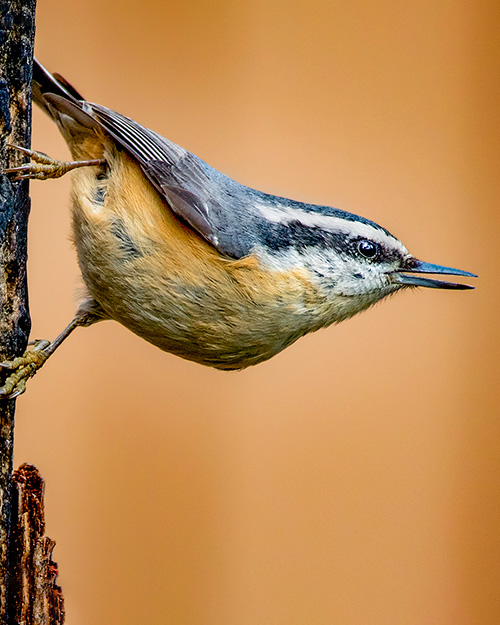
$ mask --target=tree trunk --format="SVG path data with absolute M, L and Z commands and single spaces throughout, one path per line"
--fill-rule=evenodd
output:
M 34 468 L 23 465 L 12 477 L 15 400 L 0 400 L 0 624 L 49 625 L 63 622 L 62 596 L 54 581 L 57 570 L 50 559 L 53 543 L 43 536 L 43 481 Z M 31 136 L 31 88 L 36 0 L 0 0 L 0 168 L 17 166 L 25 157 L 17 151 L 6 150 L 6 142 L 30 148 Z M 27 226 L 30 204 L 27 181 L 12 182 L 0 173 L 0 362 L 22 354 L 27 345 L 31 324 L 29 315 L 26 271 L 27 251 Z

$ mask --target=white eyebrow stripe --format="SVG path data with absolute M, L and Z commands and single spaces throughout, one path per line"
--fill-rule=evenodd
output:
M 275 223 L 288 223 L 292 221 L 298 221 L 305 226 L 312 227 L 318 227 L 327 231 L 344 233 L 355 237 L 357 236 L 370 239 L 387 246 L 392 247 L 399 245 L 404 253 L 407 249 L 394 237 L 388 234 L 384 231 L 369 224 L 336 216 L 311 212 L 292 207 L 282 206 L 274 206 L 270 204 L 260 203 L 256 206 L 264 218 Z

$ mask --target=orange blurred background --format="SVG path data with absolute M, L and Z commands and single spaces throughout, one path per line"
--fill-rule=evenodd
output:
M 39 0 L 36 54 L 49 69 L 60 72 L 89 98 L 132 117 L 187 148 L 245 185 L 310 202 L 330 204 L 371 218 L 397 234 L 418 258 L 480 273 L 476 291 L 463 293 L 426 290 L 400 295 L 343 324 L 305 338 L 269 362 L 239 373 L 217 372 L 161 352 L 110 321 L 77 331 L 32 382 L 17 406 L 16 461 L 36 463 L 45 478 L 47 534 L 55 540 L 69 624 L 108 623 L 162 625 L 388 625 L 497 625 L 500 621 L 500 460 L 498 278 L 499 221 L 499 82 L 498 3 L 442 0 L 416 2 L 340 0 L 162 2 Z M 54 338 L 73 316 L 79 275 L 69 236 L 69 180 L 32 184 L 29 271 L 33 337 Z M 69 154 L 55 126 L 37 110 L 34 116 L 33 146 L 61 159 Z

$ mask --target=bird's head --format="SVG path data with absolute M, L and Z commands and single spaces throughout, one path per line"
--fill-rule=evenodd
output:
M 328 295 L 334 309 L 333 321 L 340 321 L 368 307 L 386 296 L 406 288 L 424 287 L 460 290 L 475 288 L 468 285 L 427 277 L 420 274 L 450 275 L 476 277 L 473 273 L 429 263 L 416 259 L 400 241 L 383 227 L 362 217 L 327 207 L 320 207 L 296 203 L 268 205 L 263 212 L 267 221 L 264 238 L 269 260 L 277 267 L 290 267 L 305 266 Z

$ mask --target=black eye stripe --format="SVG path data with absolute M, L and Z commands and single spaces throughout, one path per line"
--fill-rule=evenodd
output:
M 332 231 L 326 230 L 317 226 L 311 226 L 304 224 L 296 219 L 286 223 L 273 223 L 267 222 L 261 227 L 257 224 L 258 239 L 263 244 L 267 251 L 276 254 L 282 253 L 292 248 L 302 253 L 308 252 L 312 249 L 325 250 L 331 249 L 335 251 L 342 257 L 348 258 L 390 262 L 398 260 L 400 256 L 400 252 L 366 238 L 358 236 L 352 236 L 348 232 Z M 376 254 L 370 257 L 360 251 L 358 247 L 360 243 L 376 246 Z

